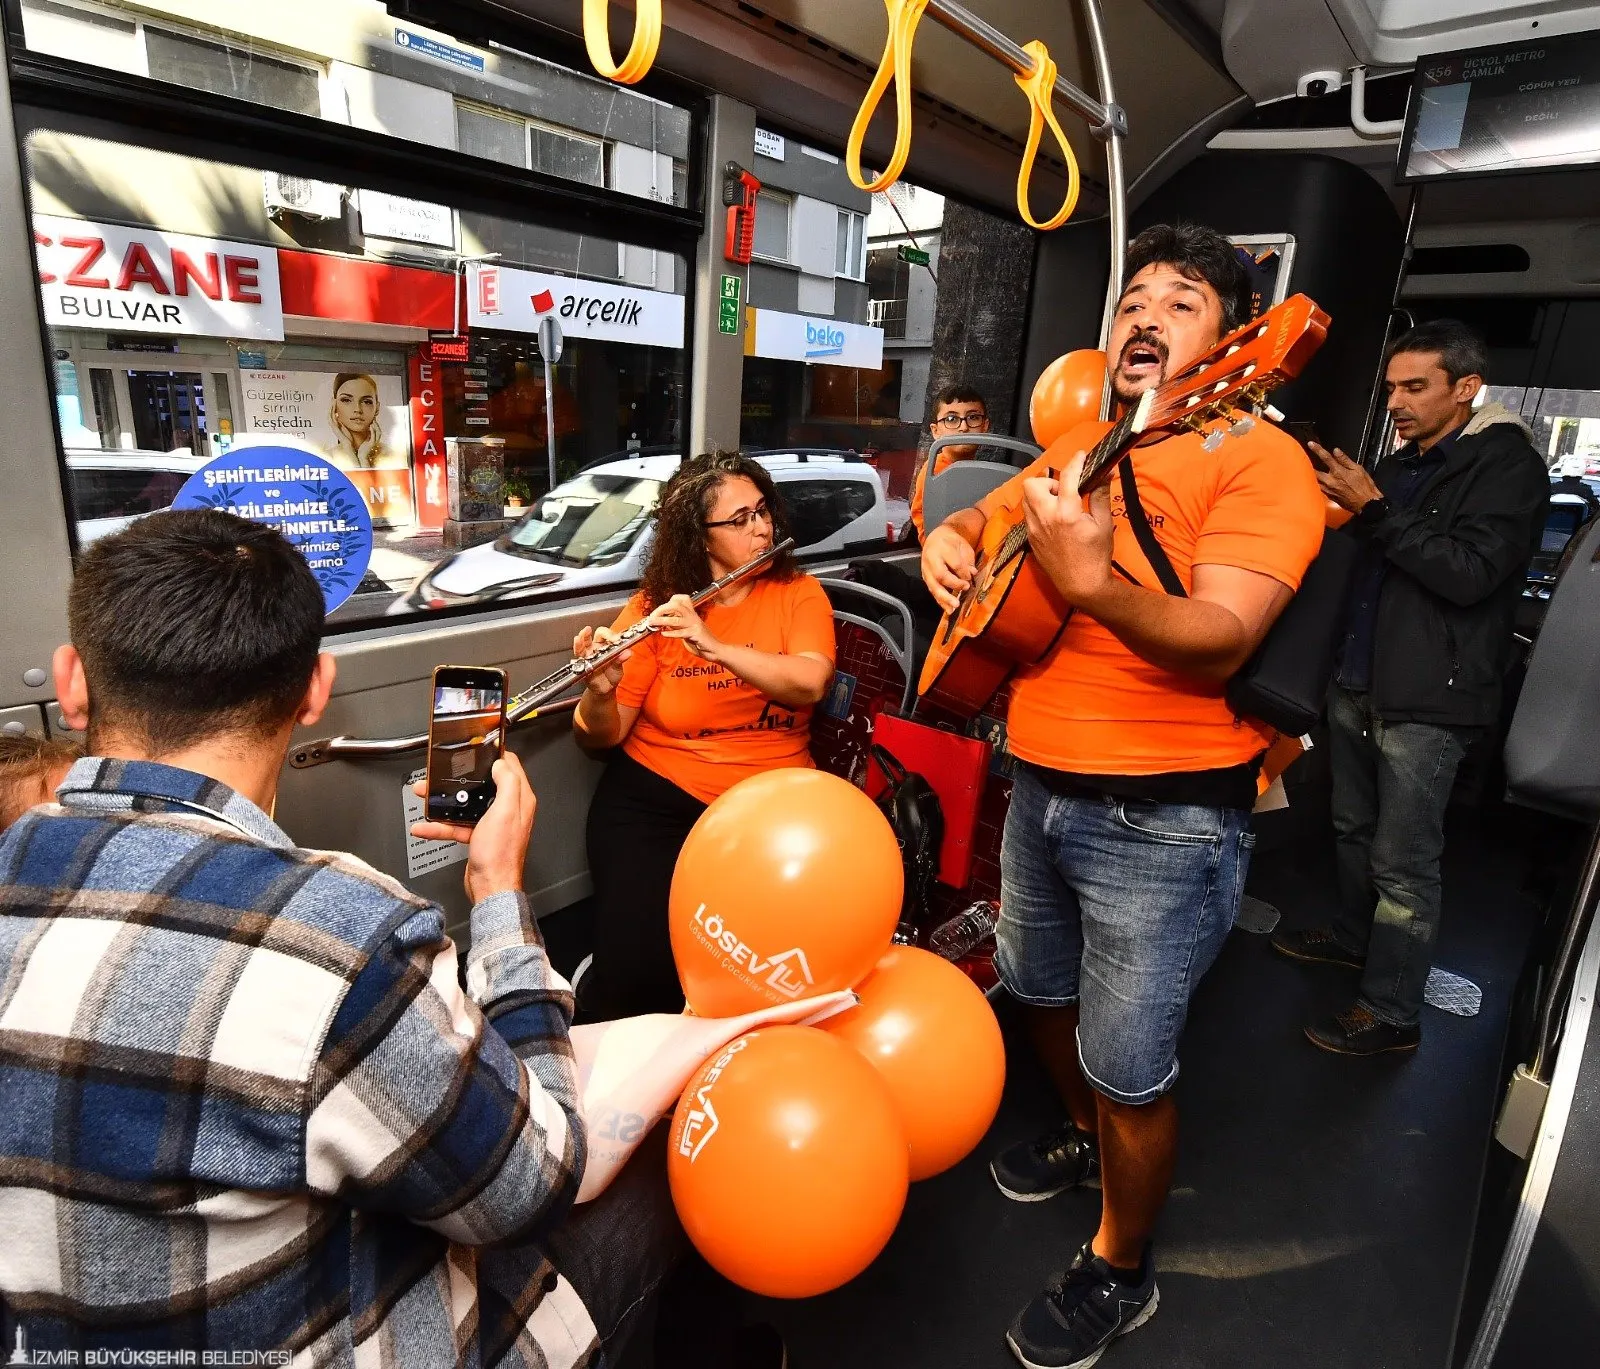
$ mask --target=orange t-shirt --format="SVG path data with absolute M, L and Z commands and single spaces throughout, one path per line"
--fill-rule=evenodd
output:
M 918 467 L 913 480 L 910 502 L 910 517 L 916 528 L 919 538 L 925 536 L 924 519 L 924 496 L 926 484 L 931 475 L 942 473 L 958 459 L 952 449 L 943 449 L 938 455 L 936 465 L 933 460 L 925 459 Z
M 774 768 L 814 766 L 808 750 L 811 708 L 790 709 L 774 702 L 724 667 L 694 655 L 682 641 L 653 634 L 634 647 L 615 695 L 620 705 L 642 709 L 623 746 L 626 754 L 704 802 L 710 802 L 738 781 Z M 818 581 L 806 574 L 787 581 L 758 578 L 748 595 L 737 605 L 705 604 L 698 610 L 709 631 L 721 641 L 774 654 L 816 653 L 835 660 L 835 639 L 831 605 Z M 611 627 L 618 632 L 648 615 L 642 596 L 635 593 Z
M 1082 612 L 1073 614 L 1056 644 L 1039 664 L 1022 667 L 1012 681 L 1007 740 L 1017 757 L 1051 769 L 1088 775 L 1143 775 L 1216 769 L 1247 763 L 1263 752 L 1274 734 L 1259 724 L 1237 718 L 1223 699 L 1223 687 L 1164 670 L 1142 659 L 1102 626 Z M 1194 565 L 1219 564 L 1259 572 L 1294 589 L 1320 547 L 1324 523 L 1322 500 L 1311 464 L 1295 440 L 1260 419 L 1250 432 L 1206 453 L 1200 435 L 1186 432 L 1135 449 L 1133 467 L 1139 497 L 1156 537 L 1188 590 Z M 1146 588 L 1161 589 L 1128 523 L 1118 478 L 1110 485 L 1114 528 L 1113 559 Z M 987 515 L 1022 505 L 1022 480 L 1093 444 L 1071 431 L 1032 466 L 988 495 L 978 507 Z

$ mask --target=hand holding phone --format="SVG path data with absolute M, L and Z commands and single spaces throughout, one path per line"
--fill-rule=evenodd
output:
M 536 799 L 520 762 L 513 752 L 497 759 L 492 770 L 496 794 L 487 812 L 475 825 L 430 821 L 417 822 L 410 830 L 413 836 L 426 840 L 451 840 L 466 844 L 470 850 L 463 880 L 469 901 L 475 904 L 496 893 L 521 891 L 523 870 L 536 812 Z M 426 798 L 427 780 L 417 783 L 415 791 Z
M 505 671 L 490 667 L 439 666 L 434 672 L 429 733 L 426 800 L 428 818 L 441 822 L 462 825 L 476 824 L 486 813 L 495 797 L 494 764 L 504 753 L 505 716 L 507 687 Z

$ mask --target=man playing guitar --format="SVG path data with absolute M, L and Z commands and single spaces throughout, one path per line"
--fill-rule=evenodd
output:
M 1222 690 L 1290 600 L 1322 540 L 1323 503 L 1311 465 L 1293 439 L 1260 419 L 1204 437 L 1198 432 L 1161 433 L 1131 454 L 1135 494 L 1187 593 L 1166 594 L 1130 526 L 1118 480 L 1078 496 L 1082 457 L 1102 428 L 1083 427 L 975 507 L 957 513 L 927 535 L 921 563 L 926 585 L 947 612 L 973 579 L 977 545 L 990 516 L 1023 510 L 1030 549 L 1067 608 L 1064 629 L 1044 657 L 1013 676 L 1007 731 L 1018 766 L 1004 834 L 997 968 L 1010 993 L 1027 1005 L 1034 1039 L 1072 1118 L 1061 1130 L 1001 1152 L 991 1170 L 1007 1197 L 1033 1202 L 1099 1177 L 1104 1191 L 1100 1226 L 1064 1276 L 1025 1307 L 1007 1337 L 1019 1360 L 1038 1369 L 1090 1365 L 1109 1342 L 1153 1315 L 1158 1297 L 1149 1239 L 1170 1185 L 1176 1150 L 1176 1048 L 1194 986 L 1216 958 L 1236 916 L 1253 838 L 1248 830 L 1258 764 L 1271 735 L 1228 709 Z M 1108 345 L 1114 395 L 1124 406 L 1197 360 L 1246 318 L 1246 276 L 1230 242 L 1207 227 L 1156 225 L 1129 245 L 1126 282 Z

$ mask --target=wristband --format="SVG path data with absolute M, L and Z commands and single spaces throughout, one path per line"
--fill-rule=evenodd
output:
M 1391 511 L 1391 505 L 1385 496 L 1380 495 L 1366 504 L 1355 516 L 1354 521 L 1357 526 L 1364 528 L 1370 528 L 1387 518 Z

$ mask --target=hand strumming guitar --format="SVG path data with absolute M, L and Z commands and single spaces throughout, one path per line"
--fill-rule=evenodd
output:
M 953 611 L 975 575 L 976 556 L 973 546 L 957 531 L 946 524 L 929 530 L 924 540 L 921 558 L 921 572 L 924 583 L 940 608 L 946 612 Z M 968 511 L 977 519 L 976 511 Z
M 1113 578 L 1112 565 L 1113 525 L 1108 487 L 1100 485 L 1085 504 L 1078 492 L 1085 455 L 1079 452 L 1057 479 L 1043 476 L 1024 480 L 1024 512 L 1030 549 L 1049 579 L 1069 605 L 1089 611 Z

